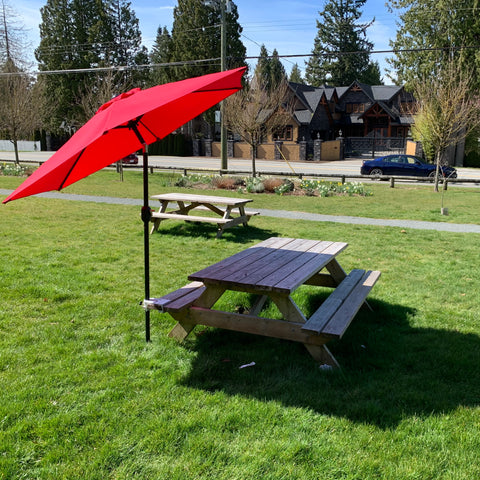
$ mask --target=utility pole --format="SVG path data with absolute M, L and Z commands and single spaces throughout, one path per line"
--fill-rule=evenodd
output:
M 226 71 L 226 54 L 227 50 L 226 39 L 226 28 L 227 30 L 226 13 L 230 7 L 229 0 L 220 0 L 221 22 L 221 71 Z M 222 101 L 220 105 L 220 111 L 221 119 L 220 117 L 221 139 L 221 169 L 226 170 L 228 169 L 227 149 L 227 130 L 225 124 L 224 114 L 225 110 L 224 101 Z M 228 8 L 226 5 L 228 2 Z

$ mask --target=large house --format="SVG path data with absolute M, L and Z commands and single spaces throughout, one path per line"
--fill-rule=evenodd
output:
M 356 81 L 347 87 L 332 87 L 328 86 L 316 87 L 290 82 L 290 87 L 295 96 L 295 107 L 292 122 L 290 140 L 296 141 L 321 139 L 326 140 L 331 140 L 340 136 L 347 137 L 399 137 L 404 138 L 408 136 L 410 127 L 413 122 L 414 97 L 401 86 L 370 86 Z
M 268 135 L 257 152 L 258 158 L 269 159 L 304 160 L 335 160 L 348 155 L 378 151 L 379 146 L 383 151 L 404 149 L 406 144 L 405 139 L 409 137 L 415 109 L 415 101 L 413 95 L 405 90 L 403 86 L 386 85 L 372 86 L 355 81 L 350 86 L 342 87 L 323 86 L 316 87 L 290 82 L 289 86 L 292 97 L 293 111 L 291 121 L 273 135 Z M 249 145 L 241 141 L 238 136 L 235 141 L 231 140 L 229 147 L 229 156 L 247 158 L 251 155 Z M 220 149 L 218 142 L 214 142 L 207 150 L 214 156 L 219 155 Z

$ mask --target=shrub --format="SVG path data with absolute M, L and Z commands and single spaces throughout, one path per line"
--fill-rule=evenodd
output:
M 223 189 L 233 189 L 237 184 L 237 180 L 231 177 L 221 176 L 214 176 L 211 181 L 212 185 L 216 188 Z
M 317 180 L 303 180 L 300 185 L 301 189 L 305 190 L 307 195 L 312 196 L 316 194 L 321 197 L 325 197 L 333 195 L 346 195 L 351 196 L 355 195 L 360 196 L 371 196 L 373 193 L 365 187 L 362 183 L 356 182 L 347 183 L 343 184 L 338 182 L 329 182 Z
M 270 192 L 276 192 L 276 189 L 282 185 L 283 184 L 283 180 L 279 178 L 270 177 L 263 180 L 264 188 L 265 186 L 265 191 Z
M 27 167 L 13 163 L 8 163 L 4 162 L 3 164 L 0 164 L 0 174 L 6 176 L 26 176 L 31 174 L 31 169 Z
M 274 191 L 279 195 L 282 195 L 286 193 L 290 192 L 294 190 L 294 182 L 288 179 L 285 179 L 280 186 L 276 187 Z
M 261 193 L 265 191 L 265 187 L 263 181 L 261 177 L 249 177 L 245 179 L 245 187 L 247 192 L 252 193 Z

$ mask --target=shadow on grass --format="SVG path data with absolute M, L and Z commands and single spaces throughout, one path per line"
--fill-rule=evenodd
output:
M 447 330 L 411 327 L 410 322 L 415 318 L 415 311 L 404 306 L 371 301 L 374 313 L 362 309 L 341 340 L 328 345 L 342 366 L 342 371 L 330 372 L 320 371 L 302 344 L 216 329 L 195 330 L 186 344 L 197 353 L 189 375 L 182 381 L 186 386 L 211 391 L 223 391 L 232 395 L 242 395 L 267 401 L 274 400 L 288 406 L 307 408 L 321 414 L 340 416 L 356 422 L 370 423 L 384 429 L 395 426 L 403 419 L 410 416 L 424 416 L 452 411 L 461 406 L 476 406 L 480 404 L 480 338 L 476 335 Z M 239 366 L 255 361 L 255 366 L 239 369 Z
M 152 235 L 153 240 L 157 234 L 167 234 L 174 237 L 190 237 L 216 239 L 217 226 L 213 224 L 207 224 L 195 222 L 182 222 L 177 224 L 165 225 L 161 224 L 157 232 Z M 242 225 L 226 229 L 223 233 L 221 239 L 239 243 L 246 243 L 253 240 L 265 240 L 273 236 L 281 236 L 280 232 L 258 228 L 249 224 L 246 228 Z

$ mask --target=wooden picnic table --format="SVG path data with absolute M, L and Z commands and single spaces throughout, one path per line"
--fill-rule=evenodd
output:
M 218 225 L 217 238 L 221 237 L 225 229 L 241 224 L 247 226 L 248 222 L 252 216 L 260 214 L 257 212 L 245 210 L 245 205 L 253 200 L 252 199 L 192 194 L 184 193 L 168 193 L 150 197 L 159 201 L 161 205 L 157 212 L 152 212 L 152 218 L 153 226 L 150 233 L 157 231 L 161 221 L 168 219 L 183 220 L 188 221 L 214 223 Z M 196 215 L 189 214 L 193 211 L 206 211 L 213 212 L 216 216 Z
M 380 276 L 380 272 L 355 269 L 347 275 L 335 257 L 347 247 L 348 243 L 273 237 L 188 276 L 190 284 L 160 298 L 145 300 L 144 307 L 167 312 L 178 322 L 169 335 L 183 341 L 197 324 L 290 340 L 303 343 L 316 361 L 336 367 L 338 363 L 325 344 L 330 340 L 341 338 L 360 308 L 366 301 L 366 297 Z M 290 295 L 301 285 L 332 287 L 333 291 L 314 313 L 307 319 Z M 212 307 L 227 290 L 244 292 L 255 295 L 256 299 L 248 312 L 242 313 L 220 311 Z M 282 319 L 265 318 L 259 315 L 267 298 L 273 301 L 281 313 Z

